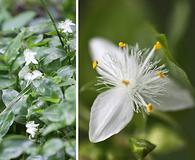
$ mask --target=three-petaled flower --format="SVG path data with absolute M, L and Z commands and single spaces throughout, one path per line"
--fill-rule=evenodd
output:
M 33 70 L 35 71 L 29 72 L 24 76 L 24 79 L 29 82 L 41 77 L 42 77 L 43 74 L 38 70 Z
M 28 49 L 27 48 L 24 52 L 24 56 L 26 64 L 24 65 L 28 65 L 32 63 L 34 64 L 38 64 L 38 62 L 35 57 L 35 56 L 37 53 Z
M 71 20 L 67 19 L 65 21 L 61 22 L 58 24 L 58 28 L 60 29 L 65 33 L 73 33 L 74 29 L 75 29 L 75 25 Z
M 90 41 L 90 47 L 92 54 L 93 63 L 92 65 L 94 69 L 96 69 L 99 74 L 98 81 L 100 85 L 104 85 L 110 89 L 98 95 L 92 106 L 90 117 L 89 132 L 89 138 L 91 142 L 97 142 L 102 141 L 119 132 L 131 121 L 134 112 L 144 112 L 148 113 L 155 109 L 163 110 L 163 111 L 184 109 L 193 106 L 193 100 L 190 93 L 187 89 L 183 88 L 171 79 L 165 65 L 160 65 L 160 60 L 153 60 L 154 56 L 156 50 L 161 49 L 162 45 L 158 42 L 150 49 L 141 50 L 138 45 L 129 49 L 126 43 L 120 42 L 118 47 L 103 39 L 99 38 L 96 38 Z
M 38 129 L 39 124 L 35 124 L 35 122 L 34 121 L 30 121 L 26 123 L 26 129 L 27 127 L 26 132 L 29 133 L 31 138 L 34 138 Z

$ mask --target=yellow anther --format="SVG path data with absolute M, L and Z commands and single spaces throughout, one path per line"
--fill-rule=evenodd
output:
M 122 83 L 127 86 L 128 86 L 130 82 L 127 80 L 122 80 Z
M 99 61 L 94 60 L 92 63 L 92 68 L 95 69 L 96 69 L 98 62 Z
M 147 112 L 149 113 L 153 111 L 153 107 L 151 103 L 150 103 L 146 105 Z
M 155 49 L 158 50 L 156 49 L 161 49 L 162 47 L 160 42 L 158 40 L 154 46 Z
M 118 44 L 120 48 L 125 48 L 126 46 L 127 45 L 123 42 L 119 42 Z
M 157 73 L 157 77 L 158 75 L 161 79 L 165 78 L 165 73 L 161 72 L 163 71 L 158 71 Z

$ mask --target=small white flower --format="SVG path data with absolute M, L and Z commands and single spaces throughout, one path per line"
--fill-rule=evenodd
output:
M 38 129 L 39 124 L 35 124 L 34 121 L 30 121 L 26 123 L 26 129 L 27 127 L 26 132 L 30 134 L 31 138 L 34 138 L 36 133 Z
M 75 25 L 71 20 L 67 19 L 63 22 L 61 22 L 58 24 L 58 28 L 60 29 L 65 33 L 73 33 L 73 32 L 75 29 Z
M 37 53 L 32 51 L 28 49 L 27 49 L 24 51 L 24 55 L 26 63 L 25 65 L 29 65 L 30 63 L 37 64 L 38 64 L 38 62 L 35 57 L 35 56 Z
M 33 71 L 28 73 L 24 76 L 24 79 L 27 81 L 33 81 L 33 80 L 41 77 L 42 75 L 42 73 L 40 71 L 36 70 Z
M 98 96 L 94 102 L 91 110 L 89 128 L 89 137 L 90 141 L 96 143 L 104 140 L 119 132 L 131 121 L 134 112 L 144 112 L 148 113 L 152 111 L 153 107 L 165 111 L 172 110 L 177 110 L 192 107 L 194 103 L 191 95 L 188 90 L 183 88 L 168 77 L 168 71 L 164 65 L 159 65 L 159 60 L 152 61 L 156 50 L 161 48 L 161 44 L 157 42 L 152 49 L 143 50 L 139 49 L 138 45 L 130 49 L 130 55 L 127 44 L 120 42 L 119 44 L 119 48 L 114 46 L 114 45 L 103 39 L 97 38 L 92 40 L 91 41 L 90 46 L 92 54 L 93 64 L 93 68 L 96 68 L 100 76 L 98 78 L 99 85 L 103 85 L 110 89 L 98 95 Z

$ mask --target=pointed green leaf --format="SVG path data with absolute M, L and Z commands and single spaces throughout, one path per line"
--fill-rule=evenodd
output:
M 30 147 L 33 143 L 25 137 L 20 135 L 15 135 L 7 137 L 6 137 L 0 145 L 0 156 L 1 158 L 4 157 L 4 160 L 8 160 L 19 157 L 22 153 L 24 153 L 26 149 Z
M 18 34 L 12 41 L 5 52 L 5 61 L 10 64 L 14 61 L 19 53 L 19 49 L 20 49 L 22 45 L 22 41 L 24 37 L 25 33 L 25 30 L 24 30 Z
M 177 63 L 174 59 L 169 49 L 166 37 L 164 34 L 159 34 L 157 37 L 158 41 L 160 41 L 160 43 L 161 43 L 163 47 L 162 48 L 164 57 L 163 55 L 163 61 L 165 61 L 165 63 L 169 71 L 169 75 L 174 79 L 180 83 L 182 85 L 192 90 L 194 90 L 194 89 L 189 79 L 188 78 L 187 74 L 185 72 Z
M 25 25 L 32 20 L 32 19 L 35 15 L 35 12 L 31 11 L 28 11 L 24 12 L 18 15 L 17 16 L 10 19 L 3 24 L 2 29 L 3 31 L 8 30 L 12 30 L 18 28 L 19 28 Z
M 62 140 L 57 138 L 54 138 L 49 140 L 44 144 L 43 149 L 43 153 L 44 155 L 49 157 L 50 156 L 54 155 L 60 150 L 64 147 L 64 144 Z
M 13 124 L 15 116 L 14 116 L 13 112 L 9 111 L 5 111 L 5 112 L 0 114 L 0 138 L 2 138 L 8 131 L 11 125 Z

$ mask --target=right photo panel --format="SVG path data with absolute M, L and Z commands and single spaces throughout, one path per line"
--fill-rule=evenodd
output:
M 192 0 L 181 0 L 175 1 L 161 0 L 157 1 L 151 0 L 79 0 L 79 160 L 189 160 L 195 160 L 195 127 L 192 126 L 195 120 L 194 95 L 195 76 L 194 71 L 195 65 L 194 61 L 195 57 L 194 50 L 195 25 L 194 21 L 195 11 L 195 2 Z

